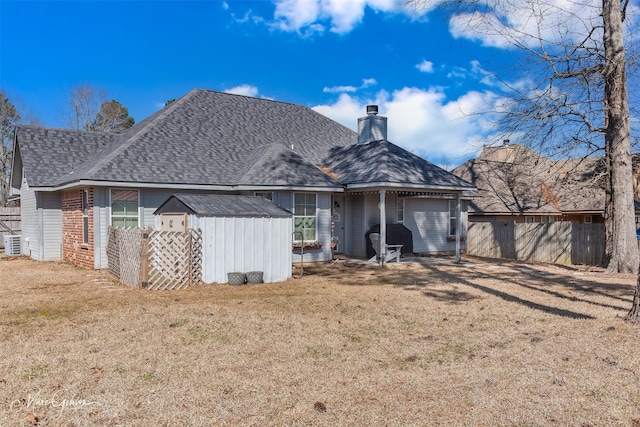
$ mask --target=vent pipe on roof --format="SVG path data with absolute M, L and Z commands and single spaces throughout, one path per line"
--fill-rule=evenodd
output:
M 385 117 L 378 116 L 378 105 L 368 105 L 366 108 L 367 116 L 358 119 L 358 144 L 366 144 L 373 141 L 383 140 L 387 140 L 387 118 Z

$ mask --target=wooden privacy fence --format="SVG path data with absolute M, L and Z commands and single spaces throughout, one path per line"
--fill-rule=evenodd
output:
M 0 207 L 0 248 L 4 248 L 4 235 L 17 235 L 21 234 L 21 207 Z
M 582 224 L 575 222 L 559 222 L 544 224 L 526 224 L 509 222 L 469 222 L 467 246 L 467 253 L 471 255 L 493 258 L 507 258 L 526 261 L 566 264 L 602 265 L 604 256 L 605 236 L 604 224 Z
M 200 230 L 190 230 L 186 232 L 164 231 L 155 231 L 151 229 L 143 229 L 133 228 L 125 229 L 110 226 L 107 247 L 108 266 L 109 272 L 128 285 L 155 290 L 167 290 L 182 289 L 202 283 L 202 235 Z

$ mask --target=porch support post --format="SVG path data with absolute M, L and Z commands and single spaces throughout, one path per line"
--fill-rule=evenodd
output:
M 461 261 L 460 251 L 461 243 L 460 241 L 461 237 L 461 227 L 462 223 L 461 218 L 461 194 L 459 191 L 456 195 L 456 237 L 455 235 L 456 241 L 456 247 L 455 262 L 458 263 Z
M 384 266 L 385 262 L 386 252 L 387 252 L 386 247 L 386 190 L 382 189 L 380 192 L 380 205 L 379 203 L 380 221 L 380 265 Z

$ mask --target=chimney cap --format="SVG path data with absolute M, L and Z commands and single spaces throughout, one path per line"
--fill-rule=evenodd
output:
M 366 110 L 367 115 L 377 115 L 378 113 L 378 106 L 376 105 L 367 105 Z

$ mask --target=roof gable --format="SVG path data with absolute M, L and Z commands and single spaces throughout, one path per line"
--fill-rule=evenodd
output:
M 15 151 L 20 153 L 21 168 L 24 172 L 30 186 L 54 186 L 60 178 L 82 164 L 83 159 L 86 159 L 109 144 L 117 136 L 112 134 L 40 127 L 41 126 L 20 125 L 16 127 Z
M 331 149 L 328 156 L 322 164 L 334 173 L 339 181 L 352 188 L 360 186 L 388 184 L 413 187 L 417 186 L 425 188 L 444 188 L 452 190 L 468 189 L 473 190 L 474 186 L 470 183 L 410 152 L 386 140 L 381 140 L 363 144 L 357 144 L 346 147 L 335 147 Z
M 275 144 L 256 151 L 256 157 L 247 162 L 248 168 L 239 181 L 240 184 L 250 185 L 258 182 L 262 185 L 267 186 L 321 187 L 339 187 L 341 184 L 304 159 L 299 153 L 290 150 L 280 145 Z

